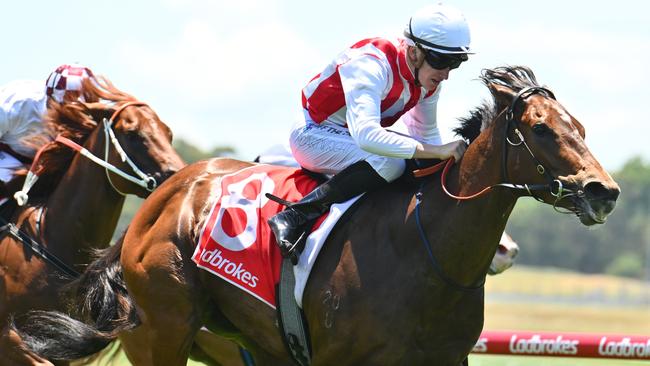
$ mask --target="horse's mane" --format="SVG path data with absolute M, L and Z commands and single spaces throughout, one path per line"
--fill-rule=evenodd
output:
M 61 135 L 83 146 L 88 137 L 98 124 L 92 117 L 87 105 L 77 100 L 67 100 L 62 103 L 58 103 L 50 99 L 48 103 L 47 113 L 43 121 L 47 136 L 36 136 L 26 142 L 37 148 L 45 145 L 35 168 L 39 175 L 39 179 L 30 192 L 30 200 L 42 200 L 48 197 L 57 185 L 68 168 L 76 152 L 70 148 L 53 140 L 57 135 Z M 88 103 L 103 101 L 111 103 L 131 101 L 137 100 L 132 96 L 119 90 L 106 78 L 102 76 L 98 76 L 93 79 L 86 79 L 82 81 L 83 99 Z M 10 189 L 17 190 L 15 187 L 23 182 L 28 170 L 21 170 L 16 173 Z
M 492 97 L 492 101 L 483 101 L 481 105 L 470 112 L 469 117 L 460 118 L 461 125 L 453 130 L 458 135 L 470 142 L 474 141 L 483 130 L 496 119 L 496 117 L 506 106 L 498 106 L 496 92 L 492 85 L 504 86 L 510 88 L 516 93 L 525 88 L 539 85 L 533 72 L 527 66 L 504 66 L 491 69 L 484 69 L 479 78 L 490 90 Z

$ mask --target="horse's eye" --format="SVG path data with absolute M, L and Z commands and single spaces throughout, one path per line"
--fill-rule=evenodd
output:
M 542 122 L 538 122 L 532 126 L 532 129 L 534 133 L 541 136 L 549 132 L 550 131 L 548 126 L 544 123 Z

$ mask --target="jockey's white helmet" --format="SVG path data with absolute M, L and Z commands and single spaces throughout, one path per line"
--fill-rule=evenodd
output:
M 91 70 L 84 66 L 77 64 L 65 64 L 56 68 L 48 77 L 46 81 L 46 94 L 59 103 L 62 103 L 67 95 L 79 100 L 83 101 L 83 95 L 81 92 L 83 79 L 94 76 Z
M 463 14 L 457 9 L 448 5 L 438 4 L 424 7 L 418 10 L 411 18 L 404 31 L 407 42 L 410 46 L 418 45 L 424 48 L 435 52 L 449 54 L 471 54 L 470 47 L 470 32 L 468 24 Z

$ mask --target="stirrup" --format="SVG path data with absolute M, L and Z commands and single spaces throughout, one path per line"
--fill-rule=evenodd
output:
M 300 255 L 304 249 L 307 238 L 309 234 L 308 231 L 304 231 L 301 235 L 296 242 L 289 246 L 281 245 L 278 244 L 282 257 L 290 259 L 293 265 L 297 265 Z

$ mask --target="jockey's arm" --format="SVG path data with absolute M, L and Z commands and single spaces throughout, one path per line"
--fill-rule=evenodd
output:
M 424 98 L 402 116 L 391 129 L 396 128 L 406 129 L 407 134 L 420 142 L 433 145 L 442 145 L 442 141 L 437 123 L 437 105 L 442 87 L 440 84 L 434 93 Z
M 379 60 L 370 56 L 353 59 L 339 66 L 339 73 L 344 91 L 347 109 L 346 120 L 351 135 L 360 148 L 371 153 L 384 156 L 406 159 L 416 158 L 433 159 L 444 159 L 454 156 L 458 161 L 466 149 L 466 143 L 461 140 L 442 145 L 436 145 L 425 142 L 421 142 L 414 138 L 389 131 L 381 126 L 381 99 L 388 86 L 388 68 Z M 423 105 L 421 110 L 412 116 L 418 117 L 423 113 L 430 114 L 426 119 L 420 116 L 420 122 L 412 123 L 408 130 L 415 130 L 418 124 L 424 141 L 439 133 L 434 121 L 429 120 L 435 117 L 431 108 L 437 101 L 437 94 L 434 94 L 429 101 L 432 106 Z
M 346 122 L 351 136 L 360 148 L 368 152 L 379 155 L 397 158 L 408 159 L 412 158 L 418 143 L 415 139 L 386 130 L 381 124 L 381 97 L 388 87 L 389 67 L 370 55 L 353 59 L 339 66 L 339 73 L 344 93 L 347 110 L 346 115 Z
M 456 161 L 459 161 L 468 146 L 464 140 L 457 140 L 455 141 L 441 145 L 434 145 L 423 143 L 418 143 L 413 158 L 424 159 L 439 159 L 444 160 L 454 156 Z

